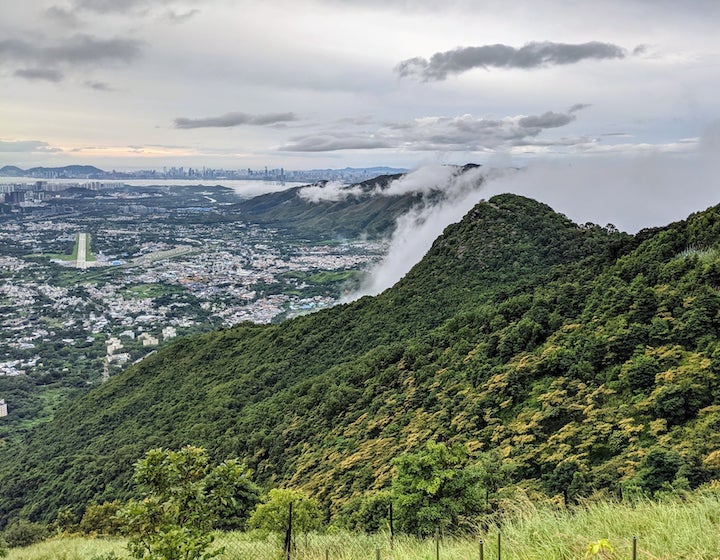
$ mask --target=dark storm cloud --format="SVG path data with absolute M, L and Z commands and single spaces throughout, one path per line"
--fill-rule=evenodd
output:
M 574 44 L 547 42 L 531 42 L 518 49 L 507 45 L 499 44 L 470 47 L 460 47 L 450 51 L 434 53 L 429 60 L 421 57 L 410 58 L 399 63 L 394 70 L 402 77 L 415 76 L 424 81 L 438 81 L 446 79 L 449 74 L 459 74 L 475 68 L 505 68 L 528 69 L 557 65 L 571 64 L 590 59 L 610 59 L 625 58 L 626 50 L 617 45 L 594 41 L 580 44 Z
M 537 136 L 547 129 L 562 127 L 577 119 L 575 113 L 585 106 L 575 105 L 566 112 L 561 113 L 549 111 L 539 115 L 520 116 L 499 118 L 486 118 L 464 115 L 453 117 L 428 117 L 392 123 L 385 123 L 378 129 L 361 134 L 338 130 L 329 132 L 325 131 L 293 138 L 292 142 L 281 147 L 281 151 L 317 152 L 356 149 L 390 148 L 417 151 L 472 151 L 493 150 L 518 146 L 531 146 L 568 145 L 585 142 L 589 139 L 536 140 Z
M 35 41 L 30 41 L 22 39 L 8 39 L 0 40 L 0 61 L 9 63 L 28 62 L 43 66 L 59 64 L 78 65 L 89 65 L 114 61 L 129 62 L 137 57 L 140 53 L 142 43 L 136 40 L 124 39 L 100 39 L 87 35 L 77 35 L 54 45 L 42 45 Z
M 33 68 L 27 69 L 19 69 L 14 72 L 14 75 L 29 80 L 35 81 L 39 80 L 41 81 L 60 82 L 63 78 L 63 74 L 57 70 L 53 69 Z
M 248 114 L 240 112 L 231 112 L 215 117 L 210 117 L 194 119 L 182 117 L 175 119 L 174 126 L 181 129 L 208 128 L 214 127 L 219 128 L 226 128 L 244 125 L 264 126 L 297 120 L 297 116 L 293 113 L 289 112 L 285 113 L 274 113 L 255 115 Z

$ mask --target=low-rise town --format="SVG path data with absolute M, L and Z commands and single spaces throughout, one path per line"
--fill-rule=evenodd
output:
M 65 394 L 98 384 L 177 337 L 235 325 L 242 322 L 268 323 L 330 306 L 357 283 L 363 270 L 380 257 L 386 248 L 380 243 L 363 241 L 322 243 L 287 238 L 274 229 L 262 228 L 225 215 L 222 219 L 208 219 L 184 212 L 191 200 L 168 202 L 170 188 L 147 195 L 159 200 L 167 211 L 150 216 L 126 212 L 109 202 L 99 208 L 97 198 L 73 200 L 73 212 L 56 217 L 34 211 L 0 213 L 0 398 L 5 400 L 9 420 L 18 409 L 13 402 L 13 378 L 31 380 L 34 393 Z M 205 192 L 206 204 L 227 205 L 217 194 Z M 49 414 L 53 407 L 42 401 L 38 415 Z

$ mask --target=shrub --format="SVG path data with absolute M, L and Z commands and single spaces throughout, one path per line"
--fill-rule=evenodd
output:
M 117 516 L 122 506 L 120 502 L 116 500 L 111 502 L 105 502 L 102 504 L 92 504 L 88 506 L 79 524 L 79 528 L 81 532 L 87 535 L 100 535 L 109 536 L 120 535 L 122 532 L 122 522 Z
M 44 540 L 47 536 L 47 527 L 43 525 L 22 519 L 18 519 L 8 525 L 4 532 L 3 536 L 9 547 L 11 548 L 28 546 Z

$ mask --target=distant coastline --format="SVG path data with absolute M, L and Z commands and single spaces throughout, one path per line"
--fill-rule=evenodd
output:
M 177 184 L 196 184 L 217 185 L 224 181 L 265 181 L 285 183 L 310 183 L 323 180 L 330 181 L 336 180 L 351 183 L 361 182 L 381 175 L 405 173 L 408 169 L 379 166 L 364 168 L 321 169 L 301 170 L 287 170 L 281 168 L 253 170 L 249 168 L 243 169 L 216 169 L 204 167 L 165 167 L 161 170 L 109 171 L 86 165 L 75 165 L 60 167 L 35 167 L 24 170 L 16 166 L 8 165 L 0 168 L 0 179 L 4 183 L 8 180 L 34 180 L 49 181 L 72 180 L 97 181 L 123 181 L 130 185 L 135 180 L 152 181 L 155 185 L 159 180 L 189 181 L 189 183 L 173 183 Z M 151 184 L 146 182 L 141 185 Z

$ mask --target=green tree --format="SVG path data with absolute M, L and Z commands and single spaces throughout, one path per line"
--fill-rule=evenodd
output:
M 122 534 L 122 524 L 117 515 L 123 505 L 117 500 L 110 502 L 105 502 L 101 504 L 91 504 L 87 507 L 79 524 L 79 530 L 86 535 L 104 535 L 109 536 Z
M 209 472 L 205 480 L 205 487 L 210 507 L 215 517 L 214 528 L 224 530 L 243 529 L 252 510 L 260 500 L 260 491 L 257 485 L 251 480 L 252 472 L 245 464 L 235 458 L 219 464 Z
M 674 480 L 683 464 L 682 458 L 676 450 L 662 448 L 657 446 L 652 448 L 644 458 L 641 464 L 636 478 L 642 488 L 652 493 L 656 492 L 662 488 L 665 484 L 671 484 Z
M 456 529 L 464 526 L 474 516 L 481 512 L 483 500 L 481 481 L 485 475 L 484 470 L 470 465 L 470 458 L 465 446 L 460 444 L 448 445 L 430 440 L 424 448 L 416 452 L 403 455 L 396 459 L 397 475 L 392 484 L 392 490 L 397 508 L 397 525 L 400 530 L 420 535 L 427 535 L 439 530 Z
M 131 500 L 119 515 L 130 538 L 128 546 L 134 558 L 152 560 L 185 560 L 208 559 L 221 554 L 222 550 L 209 551 L 213 538 L 212 531 L 222 513 L 241 519 L 257 499 L 257 493 L 249 492 L 254 486 L 249 480 L 249 471 L 239 463 L 231 460 L 211 470 L 206 452 L 203 448 L 187 446 L 177 451 L 155 449 L 148 452 L 144 458 L 136 463 L 134 480 L 144 491 L 145 496 L 141 501 Z
M 261 504 L 259 504 L 248 520 L 248 526 L 270 532 L 281 532 L 286 530 L 288 522 L 290 503 L 293 503 L 293 530 L 306 533 L 320 528 L 322 519 L 320 510 L 317 501 L 307 496 L 301 491 L 293 489 L 271 489 Z
M 389 528 L 389 515 L 392 496 L 388 489 L 363 496 L 349 502 L 343 509 L 341 513 L 341 525 L 352 531 L 362 531 L 368 533 L 376 533 L 383 529 Z

